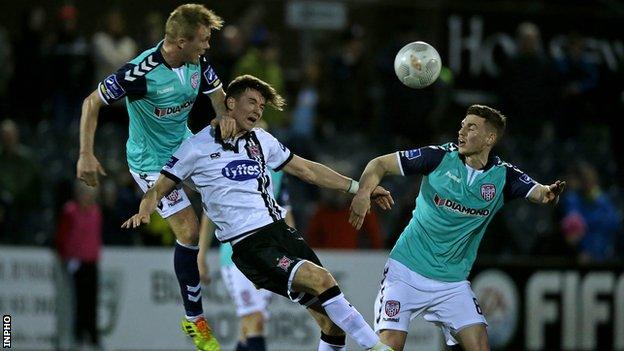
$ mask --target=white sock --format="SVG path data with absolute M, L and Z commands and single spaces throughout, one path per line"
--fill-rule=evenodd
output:
M 361 346 L 367 349 L 372 348 L 379 340 L 379 338 L 370 326 L 366 322 L 360 313 L 345 299 L 343 294 L 342 293 L 325 301 L 322 305 L 330 319 Z
M 340 345 L 342 346 L 329 344 L 328 343 L 322 340 L 320 340 L 319 344 L 318 351 L 345 351 L 347 350 L 345 345 Z

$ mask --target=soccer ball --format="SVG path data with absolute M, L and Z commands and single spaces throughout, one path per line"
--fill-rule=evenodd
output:
M 394 69 L 397 76 L 403 84 L 411 88 L 423 88 L 432 84 L 438 77 L 440 73 L 442 65 L 440 56 L 434 47 L 427 43 L 422 41 L 416 41 L 408 44 L 401 48 L 395 57 L 394 64 Z

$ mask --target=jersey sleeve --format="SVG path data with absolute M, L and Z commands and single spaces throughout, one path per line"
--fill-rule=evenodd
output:
M 446 153 L 446 150 L 437 146 L 428 146 L 410 150 L 399 151 L 396 153 L 401 171 L 402 175 L 412 175 L 416 174 L 427 175 L 433 171 L 440 164 Z
M 198 157 L 198 153 L 196 151 L 191 139 L 188 139 L 182 143 L 180 147 L 170 158 L 161 171 L 162 174 L 174 181 L 178 183 L 187 179 L 193 174 Z
M 222 87 L 222 83 L 216 73 L 212 67 L 208 62 L 207 57 L 202 57 L 200 61 L 202 74 L 202 77 L 200 85 L 200 91 L 204 94 L 209 94 L 213 92 Z
M 98 84 L 98 92 L 100 97 L 104 103 L 109 104 L 119 100 L 126 96 L 133 98 L 139 98 L 144 96 L 147 91 L 147 83 L 144 75 L 138 75 L 136 71 L 138 66 L 132 63 L 128 63 L 120 68 L 117 72 L 108 76 Z
M 258 136 L 262 147 L 265 153 L 267 165 L 275 171 L 280 171 L 292 158 L 294 156 L 288 148 L 287 148 L 273 136 L 269 133 L 261 129 L 258 129 Z
M 503 190 L 504 194 L 505 201 L 509 201 L 514 199 L 527 197 L 530 192 L 538 183 L 534 181 L 531 177 L 516 167 L 507 163 L 503 163 L 506 168 L 506 180 L 505 185 Z

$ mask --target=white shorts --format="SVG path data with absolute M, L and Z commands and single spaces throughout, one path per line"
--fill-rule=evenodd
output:
M 380 290 L 375 301 L 375 313 L 374 328 L 377 333 L 384 329 L 404 331 L 408 331 L 410 321 L 421 314 L 424 319 L 440 326 L 444 334 L 447 345 L 459 344 L 453 336 L 461 329 L 474 324 L 483 324 L 487 326 L 486 320 L 468 281 L 452 282 L 443 282 L 430 279 L 418 274 L 396 260 L 388 259 L 385 268 Z
M 262 312 L 265 318 L 269 318 L 267 308 L 274 293 L 264 289 L 257 289 L 251 281 L 247 279 L 239 269 L 233 264 L 226 267 L 221 267 L 221 272 L 224 283 L 229 294 L 233 300 L 236 306 L 236 313 L 238 317 L 248 315 L 257 312 Z
M 172 190 L 169 194 L 162 198 L 158 205 L 156 210 L 160 214 L 162 218 L 166 218 L 174 214 L 191 205 L 189 198 L 182 188 Z M 154 184 L 160 175 L 160 173 L 145 173 L 139 174 L 130 170 L 130 172 L 135 181 L 144 193 Z

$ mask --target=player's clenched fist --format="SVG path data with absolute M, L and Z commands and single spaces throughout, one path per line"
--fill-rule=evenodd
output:
M 81 180 L 90 186 L 99 186 L 99 175 L 107 175 L 105 171 L 95 156 L 92 154 L 81 153 L 77 163 L 77 178 Z

